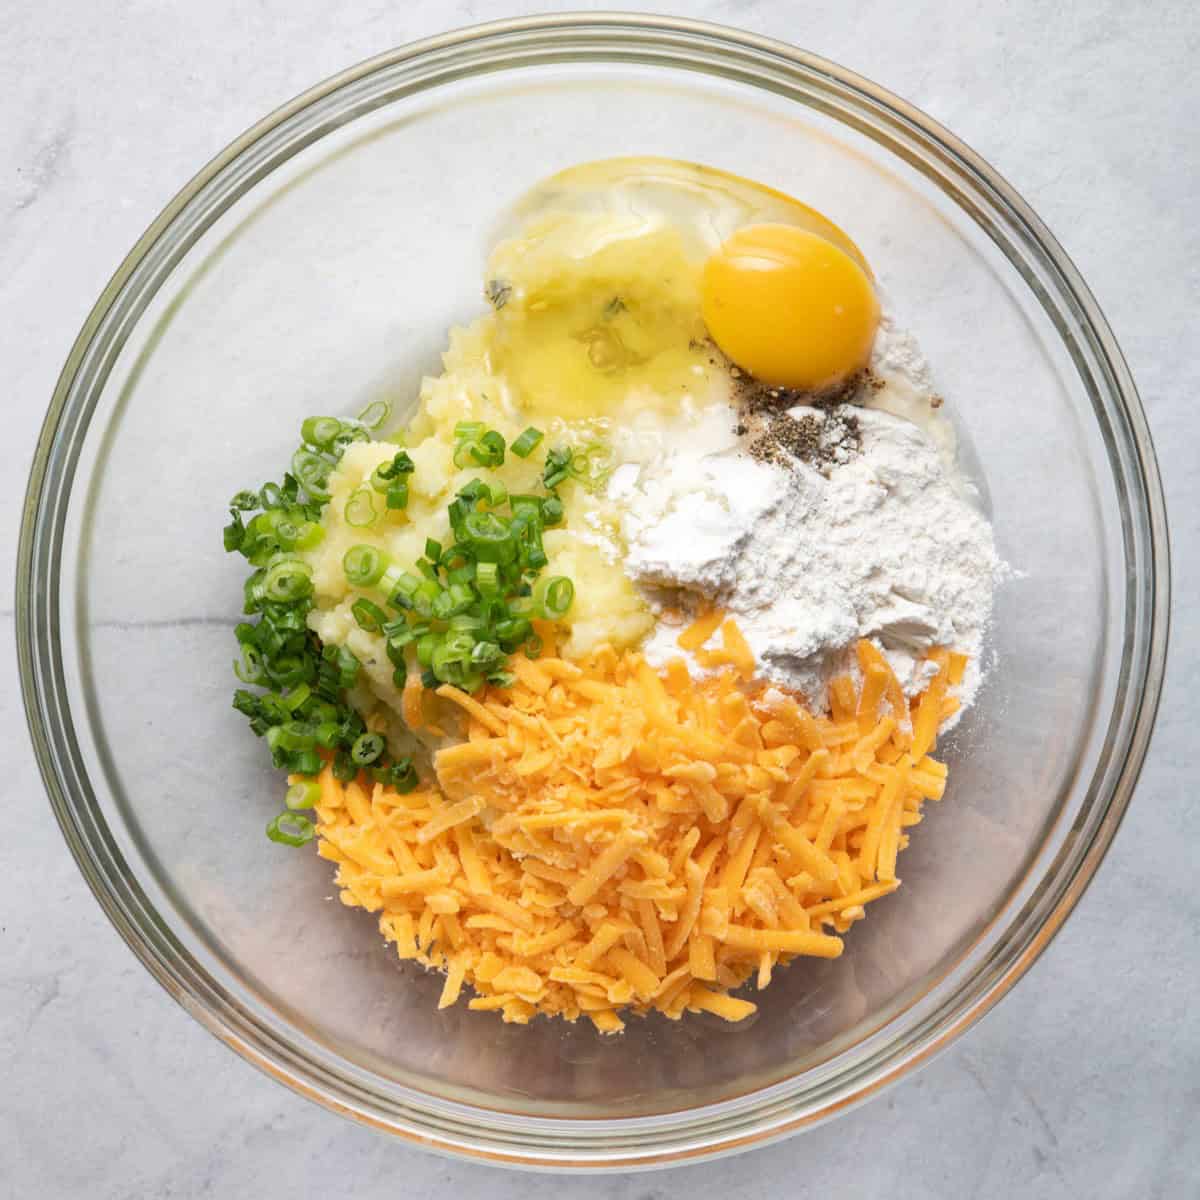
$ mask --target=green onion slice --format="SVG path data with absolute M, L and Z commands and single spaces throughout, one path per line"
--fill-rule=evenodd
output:
M 314 416 L 306 419 L 303 423 L 301 429 L 301 436 L 303 441 L 322 449 L 330 447 L 341 432 L 343 428 L 342 422 L 336 418 L 327 416 Z
M 235 660 L 233 665 L 234 673 L 241 682 L 251 685 L 261 683 L 265 676 L 265 668 L 262 655 L 255 646 L 244 643 L 241 646 L 241 660 Z
M 369 404 L 359 414 L 357 419 L 366 428 L 373 431 L 378 429 L 386 422 L 391 412 L 391 404 L 385 400 L 378 400 Z
M 330 462 L 311 450 L 301 448 L 292 457 L 292 473 L 306 492 L 314 501 L 325 502 L 329 500 L 331 494 L 328 489 L 328 479 L 331 468 Z
M 360 735 L 354 742 L 350 752 L 351 762 L 360 767 L 366 767 L 377 761 L 384 751 L 386 746 L 384 737 L 380 733 L 368 732 Z
M 299 848 L 314 839 L 315 833 L 315 826 L 309 818 L 298 812 L 284 811 L 271 820 L 266 829 L 267 837 L 274 842 Z
M 544 438 L 544 434 L 539 430 L 531 426 L 525 429 L 511 444 L 510 448 L 513 454 L 525 459 L 541 442 Z
M 487 430 L 479 440 L 478 446 L 472 446 L 471 454 L 481 466 L 498 467 L 504 463 L 506 443 L 502 435 L 497 430 Z
M 266 572 L 261 584 L 263 596 L 274 603 L 287 604 L 307 597 L 312 592 L 311 568 L 305 563 L 292 559 L 285 559 L 274 564 Z
M 358 544 L 351 547 L 346 553 L 343 559 L 343 569 L 348 584 L 357 587 L 370 587 L 378 583 L 389 565 L 389 559 L 378 548 L 364 544 Z
M 517 557 L 517 547 L 508 521 L 490 512 L 471 512 L 465 518 L 463 524 L 464 540 L 480 563 L 485 562 L 510 562 Z
M 229 506 L 233 511 L 252 511 L 260 507 L 260 493 L 249 490 L 238 491 L 232 498 Z
M 573 582 L 565 576 L 552 576 L 539 579 L 533 588 L 533 603 L 538 615 L 545 619 L 554 620 L 561 619 L 571 607 L 575 591 Z
M 294 545 L 295 549 L 303 551 L 311 549 L 318 545 L 325 537 L 325 528 L 315 521 L 305 521 L 298 526 Z
M 382 609 L 372 601 L 366 598 L 360 597 L 352 604 L 351 611 L 360 629 L 370 633 L 378 632 L 387 620 L 386 615 Z
M 378 515 L 373 502 L 372 490 L 365 486 L 360 486 L 351 495 L 346 502 L 344 509 L 344 518 L 350 526 L 359 528 L 371 525 Z
M 320 802 L 321 794 L 321 788 L 319 784 L 310 780 L 302 780 L 290 786 L 285 795 L 285 803 L 288 809 L 292 811 L 307 809 L 311 809 Z
M 569 475 L 572 459 L 572 451 L 568 448 L 552 448 L 547 454 L 543 474 L 543 484 L 549 490 L 553 490 L 565 482 Z
M 542 503 L 541 508 L 542 522 L 548 527 L 558 524 L 563 518 L 564 508 L 561 500 L 555 496 L 547 497 Z
M 499 568 L 496 562 L 481 562 L 476 566 L 475 577 L 475 583 L 480 593 L 487 596 L 500 594 Z

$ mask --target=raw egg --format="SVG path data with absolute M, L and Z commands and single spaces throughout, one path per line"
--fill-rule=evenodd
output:
M 836 382 L 866 361 L 878 313 L 866 260 L 851 239 L 822 213 L 772 188 L 708 166 L 660 158 L 630 157 L 582 163 L 542 180 L 509 207 L 492 232 L 486 288 L 497 316 L 489 334 L 491 359 L 511 382 L 517 402 L 534 416 L 578 417 L 588 413 L 608 415 L 650 404 L 678 407 L 730 387 L 725 364 L 714 361 L 709 335 L 734 363 L 768 382 L 808 389 Z
M 702 317 L 714 342 L 734 363 L 767 384 L 805 390 L 819 390 L 838 384 L 867 363 L 878 325 L 881 310 L 871 279 L 859 259 L 825 236 L 798 226 L 772 223 L 746 226 L 734 232 L 706 262 L 702 278 Z

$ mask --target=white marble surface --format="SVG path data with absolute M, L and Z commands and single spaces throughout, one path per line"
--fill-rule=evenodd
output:
M 1200 1194 L 1200 1020 L 1198 1013 L 1200 902 L 1191 886 L 1200 810 L 1193 800 L 1200 490 L 1194 436 L 1200 381 L 1194 331 L 1200 292 L 1200 229 L 1195 218 L 1200 152 L 1195 126 L 1200 19 L 1191 3 L 1005 3 L 713 0 L 686 11 L 794 41 L 870 75 L 948 124 L 1012 180 L 1057 233 L 1095 290 L 1135 370 L 1159 448 L 1174 531 L 1177 616 L 1167 696 L 1141 790 L 1108 860 L 1062 935 L 1000 1009 L 929 1067 L 861 1110 L 805 1136 L 740 1158 L 664 1174 L 572 1181 L 569 1194 L 616 1200 L 797 1195 L 924 1197 L 1189 1197 Z M 0 693 L 9 807 L 0 861 L 0 1195 L 103 1198 L 297 1195 L 551 1197 L 564 1183 L 451 1162 L 387 1141 L 304 1102 L 233 1057 L 166 997 L 108 927 L 69 857 L 46 805 L 20 716 L 9 601 L 3 603 L 0 660 L 10 685 Z M 5 1 L 0 7 L 0 75 L 7 91 L 0 118 L 0 339 L 7 435 L 0 439 L 1 560 L 11 579 L 18 513 L 33 442 L 60 364 L 88 308 L 131 243 L 192 171 L 267 110 L 339 68 L 407 39 L 513 12 L 490 0 L 371 2 L 97 0 L 70 6 Z

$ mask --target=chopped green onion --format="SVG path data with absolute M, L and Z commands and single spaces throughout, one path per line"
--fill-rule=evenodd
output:
M 301 528 L 292 520 L 286 516 L 274 521 L 274 533 L 281 547 L 286 550 L 294 549 Z
M 375 547 L 364 544 L 356 544 L 347 551 L 343 559 L 343 569 L 347 583 L 355 587 L 370 587 L 379 582 L 389 564 L 388 557 Z
M 340 748 L 335 755 L 331 769 L 335 778 L 342 782 L 349 782 L 356 779 L 359 771 L 358 765 L 354 763 L 349 751 Z
M 406 630 L 405 632 L 387 637 L 385 647 L 388 657 L 394 668 L 401 668 L 406 666 L 406 647 L 412 642 L 413 638 L 410 632 Z
M 326 644 L 322 651 L 322 658 L 334 668 L 337 674 L 338 686 L 342 688 L 352 687 L 356 681 L 360 667 L 358 660 L 348 648 L 341 646 Z
M 262 593 L 271 602 L 284 604 L 293 602 L 307 597 L 312 591 L 311 569 L 308 565 L 297 560 L 287 559 L 276 563 L 268 569 L 262 581 Z
M 531 426 L 525 429 L 511 444 L 510 448 L 513 454 L 521 458 L 526 458 L 540 444 L 544 437 L 543 432 Z
M 399 481 L 390 485 L 386 494 L 386 507 L 390 510 L 404 510 L 407 506 L 409 498 L 409 487 L 406 481 Z
M 458 497 L 465 501 L 470 505 L 481 499 L 485 498 L 490 494 L 488 486 L 479 478 L 474 478 L 457 493 Z
M 441 558 L 443 550 L 441 543 L 431 538 L 427 538 L 425 544 L 425 556 L 430 562 L 435 564 L 439 562 Z
M 413 608 L 420 617 L 428 618 L 433 616 L 433 605 L 436 598 L 442 591 L 440 584 L 433 580 L 426 579 L 419 583 L 411 598 Z
M 334 439 L 329 449 L 340 457 L 346 446 L 357 441 L 370 441 L 369 433 L 361 425 L 351 422 L 343 422 L 342 427 Z
M 259 494 L 259 505 L 270 517 L 279 515 L 270 510 L 278 510 L 283 503 L 282 489 L 278 483 L 268 482 L 261 487 Z
M 572 451 L 568 448 L 553 448 L 547 454 L 543 475 L 543 483 L 546 488 L 551 491 L 555 489 L 568 478 L 572 457 Z
M 273 818 L 266 828 L 267 837 L 274 842 L 299 848 L 314 839 L 315 827 L 312 821 L 301 813 L 285 811 Z
M 241 682 L 251 685 L 261 683 L 265 676 L 265 669 L 262 655 L 254 646 L 247 644 L 241 644 L 241 661 L 235 660 L 233 665 L 234 673 Z
M 375 583 L 369 586 L 375 587 L 391 602 L 392 593 L 397 583 L 404 573 L 398 565 L 389 562 L 389 564 Z
M 486 430 L 480 422 L 459 422 L 455 428 L 456 445 L 453 457 L 455 467 L 461 469 L 474 465 L 489 468 L 499 467 L 504 463 L 506 442 L 497 430 Z
M 321 788 L 319 784 L 310 780 L 302 780 L 290 786 L 285 795 L 285 803 L 288 809 L 293 811 L 314 808 L 321 800 Z
M 231 521 L 223 529 L 223 547 L 226 552 L 234 552 L 242 549 L 246 531 L 239 512 L 231 509 Z
M 418 785 L 418 778 L 411 759 L 407 756 L 396 759 L 389 767 L 374 768 L 372 773 L 376 781 L 402 794 L 412 792 Z
M 479 562 L 511 562 L 516 556 L 516 545 L 509 523 L 491 512 L 474 512 L 468 514 L 463 523 L 466 542 Z
M 538 580 L 534 587 L 533 594 L 534 607 L 540 617 L 550 620 L 557 620 L 564 616 L 570 608 L 574 598 L 574 583 L 566 576 L 553 576 Z
M 319 448 L 325 449 L 331 446 L 343 429 L 343 423 L 336 418 L 325 416 L 308 417 L 301 425 L 301 436 L 303 441 Z
M 438 645 L 438 637 L 430 632 L 421 636 L 417 641 L 417 659 L 420 666 L 427 668 L 431 665 L 435 651 Z
M 359 413 L 357 420 L 366 428 L 373 431 L 378 429 L 386 422 L 391 412 L 391 404 L 385 400 L 378 400 L 371 403 Z
M 476 585 L 482 595 L 498 595 L 500 590 L 498 565 L 494 562 L 481 562 L 476 566 L 475 579 Z
M 355 740 L 350 752 L 351 759 L 357 766 L 362 767 L 368 766 L 375 762 L 383 753 L 386 747 L 385 739 L 378 733 L 369 732 L 361 735 Z
M 472 647 L 470 653 L 470 662 L 479 667 L 486 669 L 497 664 L 507 656 L 498 643 L 487 641 L 478 641 Z
M 365 486 L 360 486 L 349 497 L 344 507 L 344 518 L 351 527 L 363 527 L 371 525 L 378 515 L 374 506 L 371 490 Z
M 260 506 L 260 493 L 248 490 L 243 490 L 236 493 L 230 501 L 230 509 L 234 511 L 252 511 Z
M 268 830 L 274 840 L 300 845 L 314 835 L 311 822 L 291 810 L 314 803 L 321 791 L 313 779 L 331 754 L 333 773 L 344 782 L 356 777 L 360 768 L 351 751 L 411 790 L 418 783 L 410 759 L 390 764 L 385 745 L 377 747 L 362 718 L 344 698 L 360 674 L 360 661 L 345 646 L 323 645 L 308 629 L 307 618 L 312 608 L 312 570 L 295 552 L 317 546 L 325 535 L 320 516 L 329 498 L 328 479 L 347 445 L 370 437 L 364 424 L 312 417 L 302 428 L 304 443 L 293 456 L 291 472 L 255 491 L 238 492 L 230 506 L 230 521 L 222 533 L 226 549 L 241 553 L 253 568 L 244 584 L 244 611 L 258 615 L 257 622 L 241 621 L 235 632 L 241 656 L 234 669 L 241 680 L 267 689 L 258 693 L 236 690 L 232 705 L 249 720 L 252 733 L 266 740 L 275 766 L 302 778 L 287 794 L 288 809 Z M 414 638 L 432 633 L 429 627 L 391 621 L 375 601 L 361 597 L 351 609 L 361 626 L 383 631 L 397 686 L 404 687 L 406 647 Z M 351 586 L 380 586 L 385 596 L 404 575 L 381 550 L 359 545 L 347 552 L 342 563 Z M 400 450 L 379 469 L 385 495 L 414 472 L 408 453 Z M 349 520 L 371 519 L 379 510 L 372 497 L 376 488 L 364 486 L 349 498 Z M 444 611 L 475 604 L 477 595 L 467 578 L 439 604 Z M 441 595 L 444 587 L 433 569 L 432 594 Z M 383 419 L 383 407 L 364 414 L 363 420 Z M 468 556 L 458 551 L 451 561 L 464 563 Z M 471 647 L 477 641 L 474 632 L 467 635 Z
M 406 451 L 402 450 L 394 455 L 392 459 L 381 463 L 373 471 L 370 482 L 372 487 L 377 491 L 383 493 L 387 492 L 392 483 L 415 472 L 415 465 Z
M 382 609 L 371 600 L 361 597 L 352 604 L 351 611 L 360 629 L 370 633 L 377 632 L 387 620 L 386 615 Z
M 299 483 L 314 501 L 325 502 L 329 500 L 331 495 L 327 487 L 331 466 L 328 460 L 310 450 L 301 448 L 292 457 L 292 471 Z
M 497 467 L 504 464 L 506 444 L 504 438 L 498 431 L 488 430 L 471 449 L 471 455 L 481 466 L 490 467 Z
M 267 665 L 266 670 L 271 682 L 276 686 L 282 688 L 289 688 L 303 682 L 310 669 L 310 663 L 308 659 L 299 655 L 285 655 L 271 660 Z
M 570 475 L 581 482 L 592 491 L 606 480 L 612 472 L 611 459 L 611 451 L 607 443 L 595 442 L 572 454 L 571 461 L 568 468 Z
M 439 620 L 446 620 L 466 612 L 475 600 L 474 594 L 468 586 L 460 584 L 453 584 L 447 589 L 439 592 L 432 600 L 432 615 Z
M 287 750 L 295 751 L 311 749 L 316 743 L 316 728 L 303 721 L 290 720 L 272 728 L 270 732 L 275 738 L 269 738 L 273 746 L 277 745 Z
M 402 572 L 396 579 L 388 595 L 388 602 L 392 607 L 406 609 L 414 607 L 416 595 L 422 584 L 422 580 L 418 577 L 409 572 Z
M 532 631 L 532 625 L 526 617 L 509 617 L 496 623 L 492 631 L 501 644 L 515 649 Z
M 564 509 L 562 501 L 556 496 L 547 497 L 542 503 L 541 508 L 542 521 L 547 527 L 556 525 L 563 519 Z
M 320 524 L 314 521 L 305 521 L 298 527 L 294 545 L 295 549 L 304 551 L 314 548 L 325 538 L 325 530 Z
M 314 748 L 297 754 L 293 758 L 289 770 L 294 773 L 305 775 L 315 775 L 323 768 L 323 761 Z

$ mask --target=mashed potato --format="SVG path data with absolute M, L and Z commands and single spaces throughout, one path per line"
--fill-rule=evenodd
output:
M 467 327 L 452 330 L 441 375 L 423 380 L 417 411 L 403 439 L 414 466 L 406 510 L 388 511 L 369 483 L 374 468 L 391 459 L 399 447 L 389 440 L 350 444 L 330 480 L 331 499 L 322 518 L 326 538 L 309 553 L 316 603 L 308 621 L 324 643 L 347 646 L 364 665 L 359 710 L 370 712 L 380 701 L 392 715 L 400 713 L 401 699 L 381 636 L 358 628 L 350 607 L 362 593 L 346 583 L 342 560 L 352 545 L 372 545 L 410 571 L 431 538 L 445 545 L 453 541 L 447 509 L 457 492 L 475 478 L 502 483 L 511 494 L 541 492 L 546 451 L 552 447 L 602 447 L 612 469 L 637 456 L 638 448 L 675 435 L 680 418 L 728 397 L 728 379 L 698 339 L 696 274 L 670 230 L 587 214 L 535 226 L 524 239 L 501 244 L 489 265 L 489 294 L 496 309 Z M 546 575 L 566 575 L 575 585 L 575 601 L 563 620 L 562 655 L 578 660 L 604 642 L 619 650 L 637 645 L 653 630 L 655 619 L 621 567 L 620 510 L 606 496 L 603 477 L 589 483 L 572 480 L 561 487 L 564 522 L 545 532 Z M 544 432 L 544 442 L 525 460 L 510 453 L 496 470 L 454 466 L 455 428 L 461 422 L 480 422 L 502 434 L 509 445 L 531 423 Z M 376 512 L 367 523 L 350 524 L 346 505 L 357 492 Z

